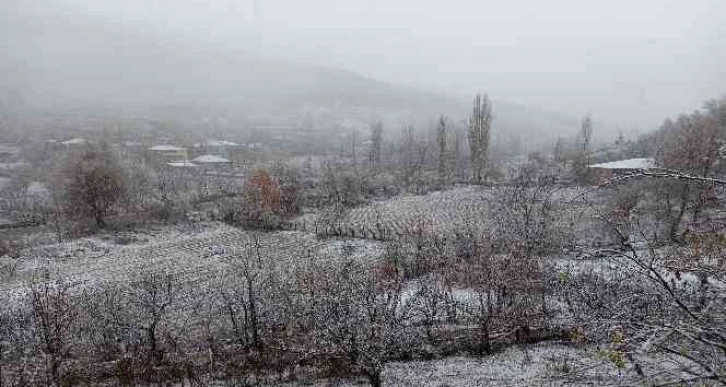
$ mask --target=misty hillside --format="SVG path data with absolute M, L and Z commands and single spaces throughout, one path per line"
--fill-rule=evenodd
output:
M 217 110 L 229 110 L 252 119 L 276 114 L 289 117 L 320 108 L 337 113 L 355 111 L 371 116 L 400 117 L 397 121 L 410 120 L 420 123 L 441 113 L 464 119 L 470 108 L 468 99 L 415 90 L 367 78 L 349 71 L 287 62 L 283 60 L 264 58 L 248 52 L 224 50 L 214 46 L 137 30 L 127 26 L 102 24 L 87 18 L 62 18 L 25 15 L 17 18 L 8 18 L 7 24 L 0 25 L 4 48 L 0 54 L 0 67 L 6 75 L 1 88 L 21 94 L 25 105 L 49 108 L 100 108 L 114 110 L 193 106 Z M 501 133 L 571 133 L 578 121 L 547 114 L 537 110 L 496 101 L 495 116 Z

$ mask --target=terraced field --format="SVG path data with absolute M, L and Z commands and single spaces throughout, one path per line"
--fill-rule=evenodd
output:
M 332 260 L 348 254 L 360 260 L 381 256 L 385 249 L 385 241 L 391 241 L 408 234 L 422 232 L 428 235 L 444 235 L 463 230 L 486 230 L 491 228 L 496 209 L 496 189 L 479 187 L 464 187 L 418 196 L 403 196 L 353 209 L 346 213 L 341 221 L 325 229 L 311 227 L 318 215 L 312 214 L 297 220 L 297 226 L 304 222 L 306 227 L 296 227 L 297 231 L 287 231 L 271 233 L 252 233 L 220 223 L 205 223 L 182 226 L 168 226 L 148 230 L 100 235 L 61 244 L 47 242 L 42 246 L 26 249 L 18 259 L 0 258 L 0 291 L 19 288 L 35 274 L 37 267 L 47 267 L 63 276 L 85 281 L 129 281 L 148 271 L 170 271 L 178 275 L 184 282 L 203 282 L 229 269 L 235 257 L 254 247 L 254 235 L 258 238 L 261 256 L 283 266 L 311 256 Z M 581 228 L 588 225 L 571 214 L 557 217 L 563 228 Z M 573 192 L 562 192 L 555 200 L 560 203 L 567 203 Z M 335 238 L 317 238 L 321 235 L 337 236 Z M 567 204 L 566 209 L 577 205 Z
M 174 273 L 184 282 L 204 282 L 229 269 L 235 257 L 255 248 L 255 235 L 257 236 L 261 256 L 283 266 L 309 256 L 314 256 L 321 259 L 334 259 L 343 255 L 343 250 L 347 254 L 360 259 L 375 258 L 384 252 L 383 244 L 369 241 L 336 239 L 320 240 L 314 234 L 289 231 L 273 233 L 259 233 L 255 234 L 222 224 L 214 223 L 197 229 L 185 230 L 166 228 L 151 234 L 116 235 L 114 239 L 106 239 L 99 237 L 86 238 L 59 245 L 48 245 L 28 249 L 13 265 L 0 282 L 0 291 L 16 289 L 22 286 L 24 282 L 32 278 L 38 267 L 46 266 L 54 272 L 83 282 L 104 281 L 126 281 L 135 279 L 142 273 L 152 271 L 164 271 Z
M 498 195 L 504 195 L 497 188 L 477 187 L 464 187 L 417 196 L 403 196 L 352 209 L 338 222 L 332 225 L 320 226 L 315 230 L 319 234 L 383 240 L 395 240 L 404 235 L 421 232 L 430 235 L 449 235 L 455 232 L 491 230 L 493 226 L 493 219 L 496 215 Z M 559 211 L 555 219 L 560 228 L 583 228 L 588 226 L 584 223 L 586 219 L 581 213 L 585 207 L 575 199 L 579 192 L 569 189 L 563 189 L 555 192 L 552 199 L 557 205 L 554 211 Z M 313 215 L 303 219 L 306 225 L 315 223 L 317 218 Z
M 320 234 L 340 235 L 352 237 L 385 240 L 390 240 L 423 228 L 427 232 L 441 234 L 451 232 L 456 229 L 464 227 L 481 227 L 489 217 L 491 193 L 488 189 L 479 187 L 467 187 L 432 193 L 420 196 L 403 196 L 383 201 L 375 202 L 371 204 L 350 210 L 340 222 L 328 228 L 319 227 L 317 231 Z M 306 224 L 315 223 L 315 217 L 305 219 Z

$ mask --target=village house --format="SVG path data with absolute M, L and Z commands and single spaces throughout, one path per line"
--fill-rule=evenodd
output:
M 228 165 L 231 164 L 231 160 L 220 156 L 214 155 L 204 155 L 196 157 L 192 161 L 192 162 L 199 165 L 214 166 Z
M 653 158 L 631 158 L 633 159 L 628 159 L 604 163 L 589 165 L 589 167 L 596 175 L 598 183 L 603 183 L 614 177 L 628 175 L 642 171 L 656 168 L 656 164 Z
M 75 147 L 82 147 L 86 145 L 88 141 L 86 139 L 80 138 L 74 138 L 69 140 L 61 142 L 61 144 L 65 146 L 70 148 Z
M 150 153 L 151 152 L 153 160 L 158 163 L 161 164 L 173 162 L 182 162 L 188 160 L 188 153 L 186 148 L 179 147 L 165 144 L 166 145 L 159 145 L 149 148 Z

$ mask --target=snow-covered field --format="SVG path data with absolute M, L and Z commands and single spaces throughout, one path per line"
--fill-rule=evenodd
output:
M 346 213 L 344 218 L 333 227 L 344 235 L 353 235 L 360 238 L 371 238 L 389 240 L 395 239 L 400 235 L 412 232 L 418 229 L 422 229 L 429 233 L 448 233 L 455 229 L 463 227 L 478 227 L 488 218 L 490 194 L 487 188 L 477 187 L 468 187 L 434 192 L 426 195 L 414 196 L 402 196 L 382 201 L 377 201 L 364 206 L 352 209 Z M 308 214 L 298 220 L 309 225 L 316 222 L 316 214 Z M 334 229 L 331 233 L 337 233 Z
M 403 235 L 418 233 L 437 236 L 450 235 L 455 232 L 489 232 L 495 227 L 494 219 L 497 215 L 498 202 L 506 193 L 497 192 L 498 188 L 468 186 L 433 192 L 426 195 L 410 196 L 401 196 L 352 209 L 346 213 L 340 221 L 329 227 L 329 234 L 391 241 L 399 239 Z M 573 240 L 569 242 L 577 245 L 588 244 L 593 240 L 607 239 L 595 225 L 593 212 L 582 199 L 582 188 L 562 188 L 554 191 L 552 196 L 555 227 L 565 231 Z M 316 222 L 316 214 L 308 214 L 298 220 L 308 226 Z M 324 229 L 319 229 L 318 233 L 325 233 Z
M 579 348 L 554 342 L 543 342 L 535 345 L 511 347 L 501 353 L 481 358 L 453 357 L 428 361 L 396 362 L 387 364 L 383 376 L 383 386 L 408 387 L 520 386 L 587 386 L 642 385 L 642 381 L 632 380 L 632 374 L 625 369 L 619 369 L 595 348 L 587 347 Z M 365 379 L 330 379 L 313 382 L 308 381 L 284 385 L 288 387 L 314 386 L 319 387 L 347 387 L 367 385 Z
M 489 218 L 490 204 L 491 195 L 489 190 L 476 187 L 469 187 L 444 191 L 440 191 L 421 196 L 403 196 L 352 210 L 348 215 L 345 222 L 354 226 L 374 227 L 378 224 L 395 232 L 407 232 L 423 226 L 426 231 L 433 233 L 447 233 L 458 227 L 478 227 Z
M 0 190 L 4 189 L 7 186 L 11 183 L 12 179 L 8 177 L 6 177 L 0 176 Z
M 255 236 L 259 238 L 260 253 L 263 259 L 269 259 L 278 264 L 286 264 L 311 255 L 321 259 L 333 259 L 342 256 L 342 252 L 359 259 L 375 258 L 383 254 L 385 249 L 381 243 L 370 241 L 336 239 L 320 240 L 314 234 L 289 231 L 270 233 L 252 233 L 219 223 L 210 223 L 191 227 L 166 227 L 146 232 L 142 231 L 99 235 L 60 244 L 47 244 L 26 249 L 19 259 L 1 258 L 5 272 L 0 279 L 0 290 L 16 289 L 33 276 L 38 267 L 48 267 L 51 271 L 79 281 L 119 281 L 132 280 L 144 272 L 155 271 L 173 272 L 185 282 L 205 281 L 228 269 L 236 256 L 244 255 L 246 250 L 254 249 Z

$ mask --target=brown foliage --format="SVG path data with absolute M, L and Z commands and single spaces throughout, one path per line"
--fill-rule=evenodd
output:
M 719 136 L 718 123 L 715 117 L 697 112 L 691 115 L 682 115 L 675 122 L 668 120 L 664 125 L 664 131 L 667 136 L 664 146 L 659 155 L 660 161 L 665 167 L 683 172 L 696 174 L 702 176 L 710 176 L 718 160 L 719 152 Z
M 714 176 L 721 158 L 721 150 L 723 135 L 719 122 L 718 117 L 713 114 L 703 114 L 699 111 L 692 114 L 679 116 L 675 121 L 667 120 L 659 133 L 660 139 L 660 148 L 657 153 L 657 160 L 661 166 L 678 172 L 703 178 L 710 178 Z M 672 241 L 682 241 L 680 233 L 680 225 L 690 212 L 691 221 L 698 221 L 703 210 L 712 202 L 714 185 L 707 181 L 684 179 L 665 181 L 657 185 L 656 195 L 669 224 L 669 236 Z
M 89 148 L 71 158 L 64 175 L 65 181 L 67 210 L 72 217 L 93 218 L 99 227 L 105 226 L 105 218 L 120 198 L 123 192 L 123 183 L 122 172 L 108 149 L 100 148 Z
M 279 185 L 272 177 L 266 169 L 258 169 L 252 176 L 247 183 L 245 191 L 245 221 L 255 223 L 263 223 L 270 217 L 276 217 L 282 215 L 282 202 L 281 191 Z

